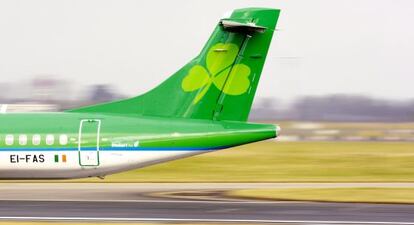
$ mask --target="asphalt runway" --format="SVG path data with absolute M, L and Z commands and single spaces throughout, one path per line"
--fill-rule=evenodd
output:
M 145 221 L 168 222 L 221 222 L 244 223 L 284 223 L 307 224 L 414 224 L 414 205 L 404 204 L 364 204 L 342 203 L 290 202 L 278 202 L 238 199 L 229 198 L 223 195 L 223 191 L 234 189 L 271 187 L 276 188 L 317 186 L 318 187 L 341 186 L 341 184 L 79 184 L 75 183 L 71 184 L 22 184 L 0 183 L 0 219 L 5 220 L 71 220 L 94 221 Z M 373 186 L 412 187 L 414 184 L 342 184 L 342 186 Z

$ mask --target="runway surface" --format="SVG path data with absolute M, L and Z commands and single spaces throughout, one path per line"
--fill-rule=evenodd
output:
M 253 184 L 88 184 L 82 183 L 62 184 L 28 184 L 0 183 L 0 219 L 7 220 L 76 220 L 153 221 L 164 222 L 168 221 L 179 222 L 200 221 L 198 222 L 269 223 L 329 224 L 414 224 L 414 205 L 394 204 L 361 204 L 339 203 L 291 202 L 277 202 L 253 200 L 235 199 L 226 197 L 223 192 L 230 189 L 259 188 L 270 187 L 275 188 L 306 187 L 353 186 L 373 186 L 410 187 L 414 184 Z

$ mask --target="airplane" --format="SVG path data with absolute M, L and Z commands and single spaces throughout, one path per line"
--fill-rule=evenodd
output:
M 108 175 L 177 159 L 277 137 L 280 129 L 278 125 L 270 124 L 259 124 L 247 122 L 253 100 L 280 12 L 278 9 L 258 8 L 246 8 L 232 11 L 230 15 L 220 19 L 208 41 L 196 57 L 158 86 L 146 93 L 136 97 L 52 113 L 7 113 L 4 108 L 0 114 L 0 179 L 70 179 L 92 177 L 102 178 Z

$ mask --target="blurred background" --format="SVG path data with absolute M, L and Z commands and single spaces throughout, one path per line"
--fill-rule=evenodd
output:
M 393 1 L 389 0 L 335 1 L 320 0 L 304 1 L 227 1 L 219 3 L 198 1 L 97 1 L 55 1 L 51 0 L 29 1 L 0 1 L 0 104 L 8 104 L 7 112 L 26 111 L 59 111 L 75 107 L 129 97 L 144 93 L 168 77 L 198 53 L 220 17 L 227 11 L 235 8 L 256 6 L 278 8 L 282 9 L 277 31 L 272 44 L 250 117 L 251 121 L 270 121 L 284 125 L 281 141 L 303 140 L 414 141 L 414 127 L 409 123 L 414 121 L 414 69 L 411 62 L 414 57 L 414 30 L 410 24 L 414 19 L 414 2 L 407 0 Z M 352 125 L 344 127 L 345 122 Z

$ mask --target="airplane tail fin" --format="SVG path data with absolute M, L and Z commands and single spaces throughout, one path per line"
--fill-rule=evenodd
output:
M 184 118 L 216 120 L 246 121 L 248 117 L 256 90 L 279 15 L 280 9 L 248 8 L 233 11 L 230 17 L 221 19 L 210 38 L 202 50 L 200 54 L 165 81 L 152 90 L 140 96 L 118 101 L 83 107 L 78 109 L 69 110 L 69 112 L 112 113 Z

